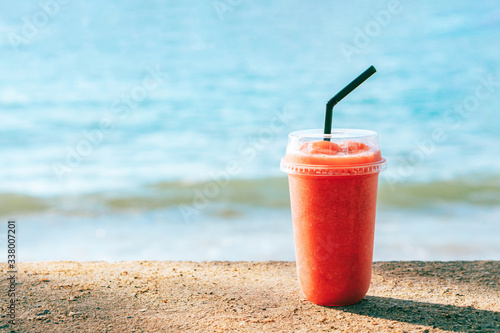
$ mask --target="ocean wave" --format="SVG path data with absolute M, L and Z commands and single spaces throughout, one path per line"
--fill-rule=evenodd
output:
M 223 179 L 208 181 L 165 181 L 148 184 L 139 189 L 117 192 L 104 192 L 47 198 L 9 193 L 0 194 L 0 215 L 26 214 L 50 211 L 60 214 L 88 214 L 140 212 L 167 209 L 173 209 L 184 206 L 217 208 L 214 210 L 206 209 L 207 214 L 215 214 L 226 218 L 240 214 L 246 209 L 258 208 L 273 209 L 284 209 L 290 207 L 287 177 L 270 177 L 257 179 Z M 382 181 L 379 188 L 378 202 L 381 209 L 415 209 L 422 210 L 431 209 L 444 204 L 457 204 L 471 206 L 493 206 L 500 205 L 500 176 L 492 176 L 487 178 L 469 178 L 465 177 L 451 180 L 443 180 L 425 183 L 403 183 L 392 186 Z
M 16 217 L 12 214 L 20 214 L 35 213 L 46 210 L 50 208 L 50 204 L 44 199 L 32 196 L 12 193 L 0 193 L 0 215 L 9 215 L 9 217 Z
M 464 177 L 448 180 L 440 180 L 432 182 L 420 183 L 402 183 L 392 186 L 385 184 L 381 184 L 379 191 L 378 199 L 380 204 L 389 206 L 405 208 L 418 208 L 434 206 L 444 204 L 453 204 L 453 203 L 478 206 L 492 206 L 500 204 L 500 176 L 495 175 L 483 178 L 475 177 Z

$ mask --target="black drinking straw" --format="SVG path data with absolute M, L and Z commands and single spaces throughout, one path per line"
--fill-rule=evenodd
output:
M 326 107 L 325 119 L 324 130 L 324 134 L 331 134 L 332 122 L 333 111 L 333 107 L 341 100 L 351 92 L 372 75 L 376 72 L 375 66 L 371 66 L 361 74 L 339 92 L 327 102 Z M 324 141 L 330 141 L 330 138 L 325 138 Z

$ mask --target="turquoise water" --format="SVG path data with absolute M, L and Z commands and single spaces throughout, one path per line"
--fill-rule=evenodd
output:
M 325 101 L 371 64 L 379 71 L 335 108 L 334 127 L 371 129 L 379 133 L 383 154 L 389 162 L 387 172 L 381 173 L 375 259 L 500 259 L 500 143 L 500 48 L 500 12 L 496 1 L 397 2 L 397 6 L 366 1 L 310 3 L 299 1 L 261 1 L 223 2 L 227 7 L 216 7 L 212 1 L 164 1 L 105 3 L 52 0 L 45 3 L 0 4 L 0 119 L 0 217 L 19 219 L 21 252 L 25 260 L 121 260 L 140 259 L 241 260 L 294 259 L 286 176 L 279 171 L 279 160 L 284 154 L 288 131 L 322 127 Z

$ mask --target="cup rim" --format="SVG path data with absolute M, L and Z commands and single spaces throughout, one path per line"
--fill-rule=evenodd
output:
M 289 137 L 299 138 L 322 139 L 326 138 L 335 139 L 353 139 L 366 137 L 371 136 L 378 136 L 377 132 L 369 130 L 361 129 L 352 129 L 340 128 L 332 129 L 331 134 L 327 134 L 323 133 L 323 129 L 314 129 L 300 130 L 289 133 Z
M 280 170 L 290 175 L 324 176 L 358 176 L 379 173 L 383 171 L 387 168 L 387 163 L 385 158 L 375 162 L 366 164 L 344 165 L 314 165 L 293 163 L 286 161 L 285 157 L 282 157 L 280 164 Z

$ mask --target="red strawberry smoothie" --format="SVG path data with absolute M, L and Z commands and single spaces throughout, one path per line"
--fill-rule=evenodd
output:
M 321 140 L 304 142 L 294 149 L 287 149 L 287 153 L 282 162 L 282 170 L 289 172 L 289 181 L 297 267 L 300 285 L 307 298 L 313 303 L 330 306 L 350 305 L 359 302 L 366 294 L 370 285 L 372 264 L 378 178 L 378 173 L 384 166 L 377 140 L 374 145 L 359 138 L 332 141 Z

